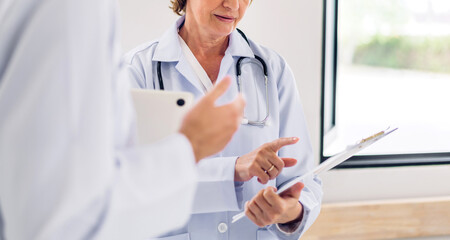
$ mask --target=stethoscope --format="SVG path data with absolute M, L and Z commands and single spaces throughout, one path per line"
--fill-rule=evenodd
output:
M 268 81 L 267 66 L 265 62 L 260 56 L 254 55 L 255 59 L 262 65 L 264 76 L 265 92 L 266 114 L 264 118 L 260 120 L 253 120 L 255 121 L 249 120 L 244 116 L 243 121 L 242 119 L 242 124 L 246 124 L 256 126 L 263 126 L 267 125 L 267 122 L 269 118 L 269 111 L 270 113 L 268 94 Z M 242 93 L 243 91 L 241 75 L 241 68 L 242 62 L 246 57 L 240 57 L 237 62 L 236 65 L 237 84 L 239 93 Z M 164 85 L 161 70 L 161 63 L 159 60 L 157 63 L 157 73 L 159 84 L 160 90 L 164 91 Z M 240 29 L 236 29 L 240 35 L 244 38 L 246 42 L 250 45 L 248 40 L 246 36 Z M 250 64 L 254 61 L 249 61 Z

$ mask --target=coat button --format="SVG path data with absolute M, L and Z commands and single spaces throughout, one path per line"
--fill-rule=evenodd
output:
M 218 231 L 221 233 L 225 233 L 228 229 L 228 227 L 226 223 L 220 223 L 218 226 Z

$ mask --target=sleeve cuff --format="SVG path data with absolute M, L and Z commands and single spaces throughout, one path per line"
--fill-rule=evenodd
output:
M 203 159 L 198 165 L 198 169 L 199 179 L 193 209 L 193 214 L 223 211 L 239 211 L 239 197 L 237 193 L 234 178 L 235 164 L 237 157 L 220 157 L 218 158 Z

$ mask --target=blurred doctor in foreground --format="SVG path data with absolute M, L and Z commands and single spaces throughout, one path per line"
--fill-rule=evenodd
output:
M 179 132 L 155 144 L 142 146 L 135 145 L 134 113 L 130 104 L 129 87 L 119 76 L 120 68 L 117 29 L 117 7 L 114 1 L 82 0 L 7 0 L 0 3 L 0 239 L 26 240 L 33 239 L 139 239 L 161 233 L 182 225 L 187 220 L 193 200 L 196 180 L 196 163 L 201 159 L 220 151 L 230 139 L 239 125 L 244 103 L 240 96 L 225 106 L 215 107 L 215 100 L 227 91 L 231 79 L 226 79 L 199 102 L 185 118 Z
M 319 214 L 322 197 L 321 181 L 313 176 L 305 179 L 304 184 L 295 185 L 281 195 L 276 194 L 275 190 L 290 180 L 307 172 L 314 167 L 312 150 L 307 130 L 306 123 L 293 73 L 287 63 L 280 55 L 248 38 L 236 28 L 250 4 L 251 0 L 171 0 L 172 10 L 182 16 L 157 40 L 149 42 L 137 47 L 126 55 L 127 71 L 132 82 L 136 87 L 174 91 L 189 91 L 198 99 L 208 94 L 215 85 L 220 85 L 223 77 L 227 75 L 232 77 L 232 87 L 219 101 L 227 102 L 241 93 L 246 99 L 243 124 L 225 149 L 208 160 L 199 163 L 199 182 L 191 218 L 188 224 L 179 229 L 160 236 L 163 240 L 262 239 L 288 239 L 297 240 L 312 224 Z M 247 218 L 231 224 L 232 216 L 245 209 Z

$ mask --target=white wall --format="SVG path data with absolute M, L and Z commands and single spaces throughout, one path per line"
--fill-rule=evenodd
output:
M 299 91 L 302 99 L 317 162 L 319 154 L 320 130 L 321 65 L 322 37 L 322 0 L 254 0 L 240 26 L 247 36 L 277 51 L 285 58 L 293 70 L 296 77 Z M 324 184 L 325 202 L 336 202 L 358 200 L 372 200 L 411 197 L 425 197 L 450 195 L 450 166 L 431 166 L 427 167 L 414 167 L 338 170 L 334 170 L 322 176 Z M 122 33 L 123 47 L 126 51 L 141 43 L 154 39 L 161 35 L 178 17 L 168 9 L 169 0 L 164 1 L 160 0 L 119 0 L 122 13 Z

